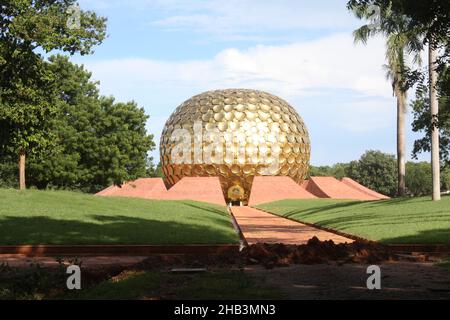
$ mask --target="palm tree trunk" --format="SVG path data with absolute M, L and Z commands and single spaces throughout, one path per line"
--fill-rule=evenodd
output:
M 19 189 L 22 190 L 26 189 L 25 172 L 25 167 L 26 155 L 24 151 L 22 150 L 21 149 L 19 156 Z
M 398 196 L 404 196 L 406 192 L 405 179 L 406 170 L 405 159 L 405 153 L 406 145 L 405 141 L 406 139 L 405 134 L 405 130 L 406 102 L 406 98 L 405 93 L 400 90 L 397 90 L 397 153 L 398 179 L 398 191 L 397 189 Z
M 429 85 L 431 120 L 431 154 L 432 176 L 432 182 L 433 186 L 432 197 L 433 201 L 437 201 L 441 199 L 440 190 L 440 170 L 439 147 L 439 128 L 437 127 L 437 123 L 439 108 L 437 95 L 436 88 L 437 79 L 436 64 L 436 50 L 430 41 L 429 48 Z

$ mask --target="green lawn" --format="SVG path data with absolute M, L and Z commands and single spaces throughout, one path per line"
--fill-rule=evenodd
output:
M 450 260 L 446 260 L 436 263 L 437 266 L 447 269 L 450 273 Z
M 392 199 L 380 201 L 361 202 L 355 201 L 324 199 L 302 200 L 284 200 L 256 206 L 262 209 L 276 214 L 300 221 L 312 223 L 366 238 L 372 240 L 377 240 L 383 243 L 400 244 L 406 243 L 443 244 L 450 244 L 450 196 L 444 196 L 440 202 L 432 202 L 429 197 Z
M 238 238 L 232 226 L 231 220 L 226 208 L 216 205 L 192 201 L 164 201 L 111 197 L 100 197 L 79 193 L 64 191 L 42 191 L 32 190 L 22 191 L 6 189 L 0 189 L 0 245 L 39 244 L 215 244 L 238 243 Z
M 65 294 L 56 298 L 61 299 L 73 299 L 94 300 L 98 299 L 107 300 L 121 300 L 152 299 L 157 298 L 161 295 L 174 299 L 216 299 L 220 300 L 239 299 L 280 299 L 284 297 L 279 290 L 266 285 L 264 278 L 256 278 L 241 271 L 224 271 L 212 272 L 189 275 L 174 274 L 151 271 L 144 271 L 118 280 L 110 279 L 92 287 L 77 292 Z
M 103 299 L 111 300 L 146 299 L 251 299 L 280 299 L 284 297 L 280 290 L 267 284 L 265 276 L 252 275 L 240 270 L 218 269 L 204 273 L 188 274 L 176 274 L 165 271 L 148 270 L 144 271 L 126 270 L 113 277 L 106 274 L 96 273 L 97 277 L 87 276 L 87 280 L 82 280 L 81 290 L 68 291 L 66 287 L 67 276 L 64 266 L 60 265 L 57 269 L 44 268 L 37 265 L 32 265 L 28 268 L 14 268 L 0 264 L 0 300 L 19 299 L 35 300 L 50 299 L 86 299 L 90 300 Z

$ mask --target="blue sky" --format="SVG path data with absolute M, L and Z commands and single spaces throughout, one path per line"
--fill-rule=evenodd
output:
M 176 0 L 79 0 L 81 8 L 92 10 L 108 18 L 108 38 L 89 56 L 74 56 L 72 61 L 85 65 L 93 74 L 93 78 L 99 81 L 102 94 L 115 96 L 118 101 L 135 100 L 151 117 L 147 126 L 158 142 L 164 123 L 174 109 L 189 97 L 207 90 L 229 88 L 251 88 L 267 91 L 283 98 L 296 108 L 305 121 L 312 141 L 312 165 L 325 165 L 357 159 L 365 150 L 375 149 L 394 154 L 396 149 L 395 134 L 396 104 L 382 67 L 384 63 L 384 42 L 382 38 L 372 39 L 367 46 L 353 44 L 351 32 L 361 24 L 345 7 L 346 1 L 329 0 L 317 1 L 295 0 L 291 1 L 245 0 L 210 1 Z M 408 125 L 408 156 L 415 137 Z M 159 159 L 159 152 L 155 150 L 152 155 Z M 420 158 L 427 160 L 428 154 Z

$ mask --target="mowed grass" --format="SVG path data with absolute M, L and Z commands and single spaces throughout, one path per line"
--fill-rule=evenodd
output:
M 301 200 L 284 200 L 256 206 L 262 209 L 292 219 L 312 223 L 369 239 L 392 244 L 450 244 L 450 196 L 444 196 L 440 202 L 432 202 L 429 197 L 411 198 L 404 198 L 365 202 L 342 200 L 323 199 Z
M 44 191 L 32 190 L 22 191 L 7 189 L 0 189 L 0 245 L 43 244 L 158 244 L 217 244 L 238 243 L 238 238 L 233 228 L 230 217 L 224 206 L 192 201 L 165 201 L 112 197 L 102 197 L 67 191 Z
M 110 300 L 126 300 L 151 299 L 160 298 L 160 295 L 167 296 L 172 299 L 211 299 L 218 300 L 241 299 L 282 299 L 283 295 L 278 289 L 268 286 L 263 278 L 258 278 L 251 276 L 244 272 L 240 271 L 224 271 L 212 272 L 189 275 L 173 274 L 151 271 L 143 271 L 118 279 L 110 279 L 99 284 L 83 290 L 62 295 L 57 299 Z

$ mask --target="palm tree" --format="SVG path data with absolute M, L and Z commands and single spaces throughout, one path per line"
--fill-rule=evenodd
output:
M 403 81 L 402 73 L 404 69 L 404 46 L 395 41 L 396 35 L 391 35 L 387 41 L 387 45 L 386 56 L 388 63 L 385 67 L 387 71 L 386 74 L 387 78 L 391 81 L 393 93 L 397 100 L 397 153 L 398 183 L 397 194 L 400 196 L 405 196 L 406 186 L 405 182 L 406 168 L 405 152 L 406 148 L 405 125 L 405 120 L 407 109 L 406 107 L 407 91 L 403 89 L 402 85 Z
M 406 146 L 405 127 L 407 91 L 403 74 L 406 68 L 405 57 L 407 53 L 415 53 L 412 60 L 416 63 L 420 63 L 420 56 L 415 49 L 420 43 L 418 37 L 410 30 L 406 29 L 406 23 L 400 16 L 396 21 L 395 25 L 391 22 L 395 19 L 383 19 L 390 15 L 389 8 L 376 18 L 380 19 L 377 26 L 369 25 L 364 25 L 353 32 L 355 42 L 367 43 L 368 39 L 378 34 L 386 35 L 386 55 L 387 65 L 383 66 L 387 69 L 387 78 L 391 81 L 393 93 L 397 100 L 397 152 L 398 182 L 397 195 L 404 196 L 406 192 L 405 180 L 406 170 L 405 160 Z M 354 12 L 357 17 L 361 19 L 369 19 L 373 13 L 366 8 L 354 8 Z
M 432 176 L 432 183 L 433 187 L 432 192 L 432 201 L 438 201 L 441 199 L 440 188 L 440 169 L 439 146 L 439 130 L 437 123 L 439 108 L 436 86 L 437 82 L 436 61 L 436 57 L 437 55 L 434 42 L 430 41 L 428 51 L 429 49 L 429 87 L 430 101 L 431 123 L 431 154 Z

